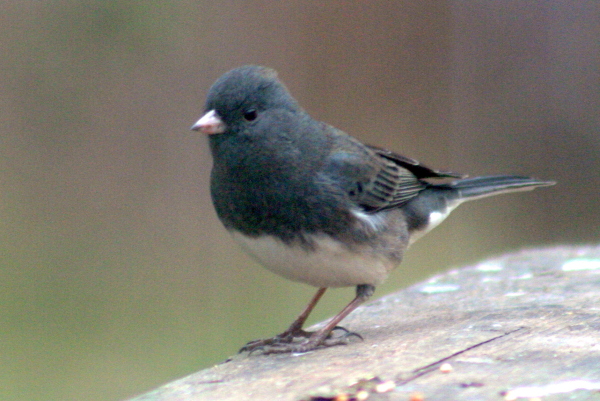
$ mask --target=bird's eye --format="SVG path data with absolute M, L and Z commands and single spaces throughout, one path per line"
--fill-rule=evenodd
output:
M 256 119 L 257 117 L 257 111 L 254 109 L 249 109 L 243 113 L 243 115 L 244 119 L 248 121 L 252 121 Z

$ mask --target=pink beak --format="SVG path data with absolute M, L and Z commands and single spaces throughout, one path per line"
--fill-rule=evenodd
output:
M 210 135 L 223 133 L 226 129 L 226 126 L 218 115 L 215 110 L 210 110 L 199 119 L 191 128 L 191 130 L 198 131 L 204 134 Z

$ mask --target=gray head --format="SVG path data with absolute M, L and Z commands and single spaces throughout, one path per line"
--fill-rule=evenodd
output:
M 277 77 L 276 71 L 266 67 L 247 65 L 232 70 L 222 75 L 209 90 L 205 106 L 205 115 L 191 128 L 207 134 L 219 134 L 233 130 L 240 125 L 255 120 L 259 114 L 265 110 L 282 109 L 293 111 L 302 110 L 290 94 L 285 86 Z

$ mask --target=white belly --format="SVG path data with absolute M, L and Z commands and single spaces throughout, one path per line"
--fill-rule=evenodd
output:
M 318 287 L 343 287 L 364 284 L 379 285 L 386 279 L 389 273 L 395 266 L 395 262 L 383 257 L 375 256 L 365 246 L 365 252 L 353 252 L 337 241 L 327 236 L 313 236 L 316 246 L 314 250 L 307 250 L 297 245 L 289 246 L 272 236 L 249 237 L 236 232 L 232 232 L 234 239 L 249 253 L 268 269 L 273 272 L 291 280 L 301 282 Z

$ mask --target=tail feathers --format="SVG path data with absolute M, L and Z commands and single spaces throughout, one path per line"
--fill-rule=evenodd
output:
M 533 190 L 537 187 L 550 186 L 557 182 L 551 181 L 544 181 L 529 177 L 515 176 L 486 176 L 482 177 L 469 178 L 457 180 L 447 184 L 440 185 L 440 187 L 445 187 L 452 190 L 457 196 L 457 200 L 463 201 L 472 200 L 505 193 Z

